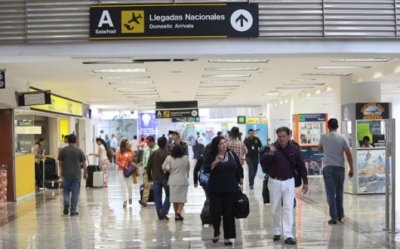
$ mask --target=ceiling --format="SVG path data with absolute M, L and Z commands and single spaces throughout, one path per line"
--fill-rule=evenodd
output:
M 104 58 L 55 56 L 49 57 L 40 56 L 28 57 L 0 57 L 1 68 L 6 68 L 7 75 L 29 82 L 31 86 L 45 90 L 49 89 L 54 93 L 89 104 L 94 108 L 113 110 L 154 110 L 155 101 L 171 101 L 198 100 L 199 107 L 258 106 L 273 101 L 281 101 L 297 95 L 315 94 L 316 90 L 323 93 L 328 90 L 343 76 L 372 75 L 386 67 L 392 67 L 400 65 L 400 61 L 392 57 L 385 57 L 389 60 L 376 61 L 370 59 L 384 57 L 368 56 L 315 56 L 300 55 L 292 56 L 288 55 L 284 56 L 275 55 L 271 57 L 224 56 L 165 57 L 158 58 L 153 55 L 150 60 L 132 57 L 102 57 Z M 400 76 L 394 71 L 388 71 L 377 77 L 370 77 L 386 84 L 382 91 L 386 95 L 394 93 L 400 96 Z M 116 70 L 119 72 L 96 72 L 103 69 L 108 70 Z M 364 61 L 350 60 L 351 59 L 364 59 Z

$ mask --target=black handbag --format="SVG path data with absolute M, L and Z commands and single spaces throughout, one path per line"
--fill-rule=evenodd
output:
M 247 218 L 250 212 L 250 208 L 249 201 L 248 197 L 241 191 L 237 193 L 234 203 L 233 210 L 234 217 L 238 219 L 245 218 Z
M 263 202 L 264 204 L 269 203 L 270 203 L 270 199 L 268 185 L 268 178 L 270 178 L 266 175 L 264 178 L 263 184 L 263 188 L 262 192 Z
M 291 166 L 293 173 L 295 184 L 295 186 L 296 188 L 301 186 L 302 184 L 302 180 L 301 175 L 297 167 L 296 168 L 296 163 L 295 161 L 290 159 L 290 158 L 286 153 L 280 146 L 279 148 L 282 152 L 285 157 L 289 162 Z

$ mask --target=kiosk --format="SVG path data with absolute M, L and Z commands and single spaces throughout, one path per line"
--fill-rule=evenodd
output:
M 354 104 L 347 104 L 342 107 L 342 133 L 348 137 L 353 157 L 354 175 L 351 179 L 346 176 L 345 187 L 345 192 L 353 194 L 370 194 L 385 193 L 386 178 L 385 177 L 385 160 L 386 156 L 385 121 L 391 117 L 391 112 L 390 103 L 358 103 Z M 346 172 L 348 172 L 348 165 L 346 165 Z

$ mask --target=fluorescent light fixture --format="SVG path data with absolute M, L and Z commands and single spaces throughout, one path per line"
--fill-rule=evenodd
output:
M 158 91 L 154 88 L 129 88 L 125 87 L 127 88 L 115 88 L 115 90 L 129 92 L 156 92 Z
M 218 91 L 211 92 L 209 91 L 199 91 L 195 94 L 198 96 L 202 95 L 215 96 L 225 96 L 231 94 L 232 94 L 232 92 Z
M 235 68 L 205 68 L 205 71 L 256 71 L 260 69 L 257 67 L 237 67 Z
M 201 77 L 206 78 L 232 78 L 245 77 L 249 77 L 252 75 L 248 74 L 215 74 L 213 75 L 204 75 Z
M 297 79 L 293 79 L 290 81 L 295 82 L 303 82 L 314 81 L 318 79 L 312 78 L 305 79 L 299 78 Z
M 246 83 L 246 80 L 204 80 L 200 82 L 200 84 L 204 84 L 219 85 L 230 85 L 235 84 L 233 85 L 242 84 Z
M 221 90 L 219 89 L 231 90 L 235 90 L 239 87 L 241 86 L 239 85 L 200 85 L 199 87 L 200 91 L 202 89 L 216 89 Z
M 209 59 L 208 62 L 211 63 L 266 63 L 270 60 L 266 59 Z
M 147 71 L 146 68 L 126 68 L 124 69 L 93 69 L 92 71 L 95 73 L 143 73 Z
M 148 81 L 120 81 L 118 82 L 110 82 L 107 84 L 112 85 L 145 85 L 149 83 Z
M 353 73 L 307 73 L 302 75 L 307 76 L 319 76 L 323 77 L 338 76 L 349 76 Z
M 339 59 L 335 59 L 331 61 L 333 62 L 387 62 L 393 59 L 391 58 L 343 58 Z
M 287 90 L 302 89 L 311 89 L 314 87 L 312 86 L 283 86 L 281 87 L 276 87 L 276 89 L 281 90 Z
M 309 83 L 285 83 L 282 85 L 286 86 L 301 87 L 317 86 L 322 86 L 326 84 L 322 82 L 315 83 L 317 82 L 311 82 Z
M 371 67 L 369 66 L 319 66 L 314 69 L 321 70 L 343 70 L 360 69 L 367 69 Z
M 107 77 L 100 77 L 101 79 L 106 80 L 118 80 L 122 79 L 125 80 L 130 80 L 147 79 L 151 77 L 149 76 L 109 76 Z
M 97 65 L 114 64 L 133 64 L 132 60 L 125 60 L 115 61 L 111 61 L 107 60 L 109 61 L 83 61 L 82 64 L 89 65 Z
M 279 94 L 279 92 L 271 92 L 267 93 L 264 93 L 264 96 L 278 96 Z

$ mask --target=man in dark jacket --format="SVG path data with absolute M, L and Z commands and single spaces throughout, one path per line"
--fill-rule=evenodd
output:
M 153 189 L 154 199 L 156 206 L 157 215 L 160 220 L 170 220 L 167 216 L 170 208 L 169 193 L 169 188 L 167 184 L 168 179 L 168 175 L 162 170 L 162 165 L 169 153 L 167 141 L 166 137 L 160 137 L 157 142 L 159 148 L 153 152 L 152 152 L 148 161 L 146 170 L 148 179 L 149 182 L 153 181 Z M 166 196 L 163 204 L 162 200 L 162 189 L 164 189 Z
M 293 234 L 293 210 L 295 194 L 295 185 L 293 171 L 293 167 L 297 167 L 301 175 L 303 182 L 303 194 L 307 193 L 308 189 L 308 184 L 307 171 L 299 148 L 290 142 L 290 129 L 286 127 L 279 127 L 276 132 L 279 139 L 269 147 L 270 149 L 266 156 L 265 160 L 263 160 L 264 166 L 269 176 L 268 187 L 270 193 L 271 211 L 273 226 L 274 241 L 279 241 L 283 235 L 285 244 L 293 245 L 296 244 Z M 283 211 L 281 205 L 283 199 Z M 283 213 L 283 218 L 281 217 L 281 213 Z M 292 165 L 294 161 L 296 165 Z
M 255 176 L 256 176 L 259 162 L 259 150 L 262 146 L 262 142 L 259 138 L 255 136 L 255 132 L 253 129 L 249 129 L 248 132 L 248 136 L 244 141 L 244 143 L 247 149 L 246 159 L 246 163 L 248 167 L 249 173 L 249 185 L 250 189 L 253 189 Z

